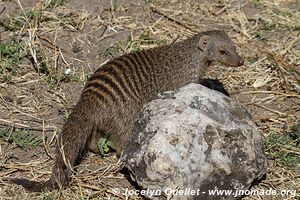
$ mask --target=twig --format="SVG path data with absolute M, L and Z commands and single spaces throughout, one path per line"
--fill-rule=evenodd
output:
M 66 106 L 68 104 L 65 98 L 65 97 L 58 93 L 49 89 L 47 91 L 55 95 L 61 99 L 62 99 L 62 100 L 65 104 Z
M 53 160 L 53 158 L 49 152 L 47 143 L 46 142 L 45 131 L 44 120 L 43 120 L 42 124 L 43 132 L 42 130 L 43 136 L 44 137 L 42 137 L 45 150 L 46 153 L 49 158 Z
M 277 114 L 281 117 L 283 117 L 288 116 L 286 114 L 279 111 L 268 108 L 262 105 L 260 105 L 256 103 L 252 104 L 258 107 L 262 108 L 266 110 Z
M 66 61 L 62 52 L 60 49 L 58 49 L 61 56 L 62 60 L 67 66 L 69 69 L 70 67 L 70 66 L 68 62 Z
M 12 174 L 20 170 L 17 169 L 13 169 L 13 170 L 7 172 L 1 173 L 0 172 L 0 177 L 4 177 L 8 175 Z
M 284 96 L 289 97 L 299 98 L 300 100 L 300 95 L 296 93 L 285 93 L 274 91 L 263 91 L 259 90 L 261 91 L 255 91 L 241 92 L 241 94 L 269 94 L 280 95 Z
M 285 67 L 287 67 L 287 65 L 283 60 L 282 56 L 280 55 L 278 55 L 274 53 L 266 51 L 262 52 L 265 53 L 266 53 L 270 61 L 273 61 L 274 64 L 278 70 L 281 78 L 284 80 L 285 87 L 282 87 L 286 90 L 290 89 L 289 88 L 289 83 L 284 75 L 284 71 L 280 65 L 281 64 Z
M 194 29 L 182 22 L 164 13 L 158 9 L 156 8 L 152 5 L 151 8 L 152 11 L 160 15 L 161 15 L 167 19 L 174 22 L 179 25 L 185 28 L 186 29 L 190 30 L 191 32 L 196 33 L 199 31 Z
M 293 149 L 288 149 L 281 147 L 280 150 L 285 152 L 295 154 L 300 156 L 300 152 L 292 150 Z
M 218 15 L 222 13 L 229 7 L 230 7 L 231 3 L 235 1 L 233 0 L 231 1 L 224 6 L 223 8 L 218 11 L 215 15 Z
M 55 129 L 50 127 L 39 128 L 37 127 L 33 127 L 26 125 L 14 122 L 8 121 L 10 120 L 0 119 L 0 126 L 5 127 L 12 126 L 18 128 L 24 128 L 28 130 L 37 131 L 47 131 L 45 132 L 51 131 L 55 131 Z
M 134 31 L 141 29 L 143 29 L 143 27 L 138 27 L 136 28 L 135 28 L 129 31 L 130 30 L 126 30 L 112 33 L 113 34 L 105 34 L 97 40 L 97 44 L 98 43 L 101 41 L 111 37 L 115 37 L 115 36 L 120 34 L 129 32 Z
M 79 186 L 90 189 L 98 191 L 106 191 L 104 189 L 96 186 L 86 184 L 82 183 L 78 183 Z
M 58 51 L 58 49 L 59 49 L 64 52 L 65 52 L 67 51 L 54 44 L 47 38 L 43 36 L 40 35 L 36 36 L 40 39 L 41 39 L 49 44 L 50 46 L 47 45 L 47 47 L 48 47 L 53 50 Z
M 34 31 L 31 31 L 32 29 L 31 25 L 28 19 L 21 3 L 19 0 L 16 0 L 16 2 L 22 11 L 24 18 L 27 23 L 29 27 L 28 32 L 29 36 L 28 47 L 30 51 L 30 53 L 32 57 L 34 62 L 34 66 L 38 74 L 40 73 L 40 65 L 38 61 L 36 51 L 34 47 L 33 49 L 33 43 L 35 36 L 35 29 L 32 30 Z M 20 32 L 19 38 L 25 25 L 25 22 L 24 24 Z
M 293 46 L 296 42 L 299 42 L 300 36 L 299 35 L 291 42 L 290 43 L 285 49 L 280 52 L 280 55 L 285 55 Z
M 2 10 L 1 12 L 0 10 L 0 15 L 3 13 L 6 8 L 5 6 Z

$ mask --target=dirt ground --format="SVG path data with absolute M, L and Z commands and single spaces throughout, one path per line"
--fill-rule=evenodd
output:
M 225 86 L 232 97 L 246 106 L 252 114 L 253 118 L 266 141 L 274 133 L 285 135 L 290 134 L 293 126 L 300 122 L 300 0 L 245 0 L 241 1 L 231 0 L 188 0 L 184 1 L 176 0 L 134 0 L 89 0 L 85 1 L 73 0 L 50 0 L 46 1 L 30 0 L 0 0 L 0 44 L 11 44 L 13 57 L 1 53 L 0 78 L 0 130 L 21 131 L 29 133 L 42 144 L 23 148 L 13 140 L 7 140 L 0 133 L 0 199 L 126 199 L 126 197 L 115 192 L 114 188 L 134 188 L 120 171 L 122 165 L 114 155 L 101 159 L 100 155 L 88 154 L 77 168 L 77 173 L 70 188 L 64 190 L 38 194 L 26 193 L 24 189 L 8 182 L 8 177 L 26 177 L 32 180 L 45 180 L 49 178 L 53 162 L 54 138 L 61 129 L 66 118 L 78 100 L 81 91 L 88 76 L 103 63 L 116 56 L 133 51 L 170 43 L 184 39 L 198 32 L 213 29 L 224 29 L 233 39 L 239 52 L 245 59 L 245 66 L 231 69 L 221 65 L 216 65 L 210 68 L 207 77 L 219 79 Z M 266 151 L 269 161 L 269 168 L 265 179 L 254 185 L 252 189 L 296 190 L 297 194 L 293 197 L 273 196 L 247 196 L 242 199 L 300 199 L 300 160 L 293 166 L 285 165 Z M 288 155 L 300 156 L 300 135 L 293 140 L 296 145 L 288 149 L 279 147 L 275 151 L 287 151 Z M 143 199 L 138 196 L 132 196 L 128 199 Z

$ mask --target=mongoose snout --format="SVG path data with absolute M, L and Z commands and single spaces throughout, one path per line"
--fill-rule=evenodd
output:
M 228 65 L 232 67 L 238 67 L 244 65 L 244 59 L 237 54 L 235 56 L 230 59 L 229 57 L 228 62 L 223 63 L 223 64 Z
M 244 60 L 241 56 L 239 59 L 238 66 L 240 66 L 244 65 Z
M 226 64 L 233 67 L 238 67 L 244 65 L 244 59 L 236 53 L 234 52 L 235 55 L 234 55 L 228 59 L 230 61 L 226 63 L 224 64 Z

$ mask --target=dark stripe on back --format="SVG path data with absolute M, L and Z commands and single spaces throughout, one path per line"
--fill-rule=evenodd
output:
M 91 79 L 95 79 L 99 77 L 99 74 L 97 73 L 105 72 L 115 77 L 115 79 L 120 85 L 126 94 L 123 96 L 128 96 L 138 101 L 137 93 L 136 93 L 131 89 L 132 87 L 132 85 L 130 81 L 129 82 L 130 79 L 127 74 L 127 70 L 123 65 L 123 63 L 117 62 L 114 61 L 116 60 L 111 60 L 113 61 L 110 61 L 106 64 L 98 69 L 93 76 L 95 76 Z
M 128 54 L 119 58 L 124 61 L 126 65 L 131 67 L 130 69 L 132 73 L 132 79 L 134 83 L 136 89 L 138 93 L 139 94 L 141 95 L 143 91 L 142 90 L 142 83 L 143 81 L 139 73 L 138 72 L 138 66 L 136 62 L 135 63 L 133 56 L 132 58 L 132 54 Z
M 147 67 L 146 69 L 149 74 L 150 72 L 151 79 L 153 76 L 153 71 L 154 63 L 152 62 L 152 58 L 150 58 L 148 54 L 144 51 L 141 51 L 140 53 L 139 51 L 140 57 L 142 61 L 145 65 Z
M 122 68 L 123 73 L 125 80 L 129 85 L 129 90 L 133 91 L 135 98 L 139 99 L 143 99 L 142 98 L 138 92 L 134 84 L 136 84 L 136 82 L 132 76 L 132 69 L 129 67 L 132 67 L 125 64 L 127 63 L 124 60 L 120 59 L 121 57 L 120 58 L 110 61 L 110 63 L 119 68 Z M 124 61 L 125 63 L 123 63 Z
M 125 101 L 129 94 L 128 91 L 125 91 L 126 88 L 123 81 L 122 81 L 120 77 L 115 71 L 112 67 L 105 67 L 107 68 L 103 68 L 103 70 L 96 70 L 98 71 L 94 74 L 92 76 L 89 81 L 98 80 L 102 80 L 107 83 L 121 96 L 123 102 L 124 101 Z
M 149 57 L 149 56 L 145 51 L 141 51 L 140 53 L 140 57 L 147 68 L 146 69 L 149 74 L 150 78 L 150 84 L 148 84 L 152 87 L 151 91 L 153 92 L 153 88 L 157 87 L 157 82 L 155 77 L 154 64 L 152 60 L 154 58 Z
M 135 61 L 139 71 L 139 75 L 140 73 L 144 81 L 145 82 L 150 80 L 150 75 L 148 69 L 149 71 L 149 66 L 145 66 L 147 65 L 141 56 L 141 52 L 137 52 L 133 54 L 132 55 Z
M 95 88 L 95 89 L 100 91 L 107 97 L 108 95 L 112 101 L 117 102 L 117 100 L 116 95 L 117 95 L 114 90 L 107 85 L 107 83 L 102 80 L 102 82 L 100 79 L 96 80 L 95 80 L 87 82 L 86 89 L 91 88 Z
M 109 98 L 102 92 L 96 89 L 97 88 L 88 87 L 90 88 L 85 88 L 82 93 L 81 96 L 81 98 L 90 98 L 89 96 L 92 94 L 96 95 L 98 99 L 107 103 L 110 103 L 111 102 Z

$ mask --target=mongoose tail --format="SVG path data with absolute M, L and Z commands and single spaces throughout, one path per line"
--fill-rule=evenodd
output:
M 24 179 L 11 179 L 12 182 L 23 186 L 30 191 L 38 191 L 49 190 L 69 185 L 72 170 L 74 165 L 79 162 L 87 147 L 94 152 L 99 152 L 97 144 L 100 138 L 107 138 L 116 145 L 118 155 L 126 148 L 130 139 L 131 130 L 134 122 L 143 105 L 153 99 L 160 92 L 176 89 L 192 82 L 198 82 L 200 78 L 204 75 L 207 69 L 214 61 L 231 66 L 239 66 L 243 65 L 244 61 L 237 53 L 233 43 L 227 34 L 223 31 L 214 30 L 200 33 L 195 36 L 179 42 L 134 53 L 127 54 L 114 59 L 97 69 L 95 73 L 91 76 L 86 85 L 77 104 L 64 125 L 62 131 L 58 136 L 56 151 L 56 158 L 51 179 L 41 183 Z
M 89 101 L 92 99 L 82 97 L 71 114 L 69 116 L 67 120 L 62 129 L 62 133 L 58 135 L 55 153 L 56 157 L 54 165 L 52 169 L 52 175 L 48 181 L 42 182 L 32 181 L 25 179 L 20 179 L 16 178 L 10 179 L 11 182 L 16 184 L 21 185 L 28 191 L 33 192 L 39 192 L 51 190 L 61 188 L 68 185 L 70 181 L 71 177 L 71 172 L 75 164 L 79 161 L 86 149 L 87 140 L 92 137 L 93 129 L 93 125 L 92 114 L 88 114 L 85 112 L 92 112 L 93 106 L 94 104 Z

